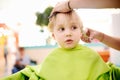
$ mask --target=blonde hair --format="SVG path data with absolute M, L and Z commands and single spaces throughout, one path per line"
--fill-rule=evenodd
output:
M 79 25 L 82 32 L 83 30 L 83 25 L 81 20 L 77 13 L 73 10 L 71 11 L 66 13 L 62 13 L 63 14 L 64 14 L 69 17 L 73 17 L 76 16 L 78 20 L 76 21 L 79 21 L 80 24 Z M 57 15 L 58 14 L 61 14 L 59 13 L 57 13 L 56 15 L 54 15 L 50 18 L 48 26 L 48 30 L 51 32 L 52 32 L 54 25 L 55 27 L 56 17 Z

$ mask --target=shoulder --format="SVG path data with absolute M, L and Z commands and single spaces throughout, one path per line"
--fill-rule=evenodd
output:
M 96 58 L 100 57 L 99 53 L 95 50 L 87 46 L 82 45 L 78 45 L 80 46 L 80 50 L 79 51 L 86 54 L 86 55 L 91 56 L 98 57 Z
M 90 52 L 96 53 L 98 52 L 93 49 L 87 46 L 83 45 L 78 45 L 81 51 L 82 50 L 83 50 L 87 52 L 87 51 Z
M 52 50 L 51 50 L 47 57 L 52 56 L 56 56 L 60 54 L 58 53 L 63 53 L 61 49 L 60 48 L 56 48 Z

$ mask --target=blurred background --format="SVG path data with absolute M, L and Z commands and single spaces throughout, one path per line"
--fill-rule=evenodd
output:
M 3 77 L 11 74 L 15 72 L 13 71 L 16 70 L 16 65 L 23 63 L 25 63 L 24 66 L 29 65 L 36 65 L 41 63 L 42 61 L 48 54 L 53 48 L 57 47 L 56 43 L 47 29 L 48 19 L 50 12 L 57 2 L 62 1 L 62 0 L 13 0 L 0 0 L 0 77 Z M 102 32 L 109 35 L 113 36 L 120 37 L 120 31 L 119 33 L 120 27 L 120 8 L 116 8 L 116 6 L 111 4 L 109 8 L 103 8 L 102 4 L 100 8 L 88 8 L 81 8 L 76 10 L 80 17 L 83 22 L 84 27 L 88 27 Z M 97 51 L 103 59 L 105 62 L 110 61 L 114 63 L 115 65 L 120 66 L 120 52 L 109 47 L 103 44 L 96 40 L 91 43 L 85 43 L 81 41 L 79 43 L 87 46 Z M 24 67 L 20 67 L 21 70 Z M 88 4 L 84 5 L 87 6 L 87 5 Z M 23 56 L 26 55 L 25 57 Z

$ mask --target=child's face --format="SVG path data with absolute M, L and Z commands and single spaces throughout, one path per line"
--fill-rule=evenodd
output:
M 62 13 L 60 13 L 56 15 L 56 19 L 55 24 L 53 28 L 53 35 L 52 33 L 53 36 L 61 47 L 63 48 L 70 49 L 75 47 L 79 42 L 81 36 L 81 32 L 80 25 L 83 25 L 81 24 L 80 23 L 78 17 L 79 16 L 74 15 L 70 16 Z

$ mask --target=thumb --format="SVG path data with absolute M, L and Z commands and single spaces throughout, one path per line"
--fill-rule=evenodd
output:
M 89 41 L 92 41 L 94 38 L 95 34 L 93 30 L 89 28 L 87 28 L 84 30 L 84 34 L 89 38 Z
M 87 28 L 87 33 L 86 33 L 89 37 L 91 41 L 95 39 L 96 32 L 93 30 L 89 28 Z

